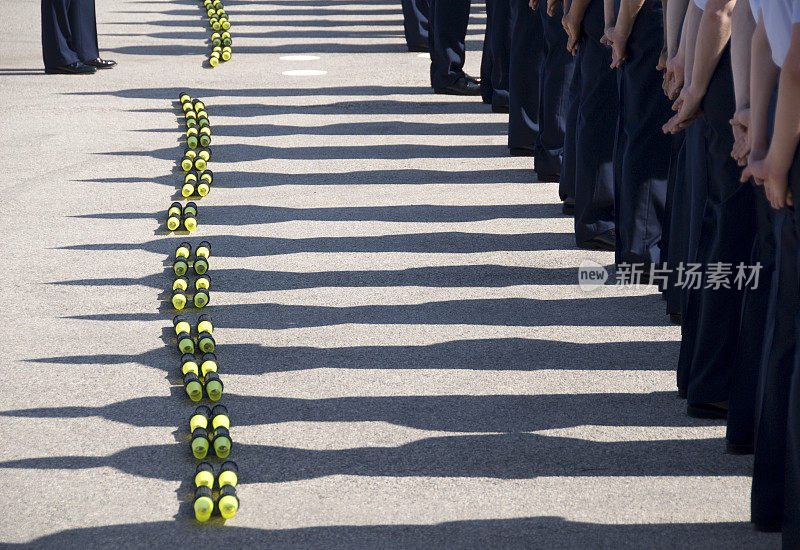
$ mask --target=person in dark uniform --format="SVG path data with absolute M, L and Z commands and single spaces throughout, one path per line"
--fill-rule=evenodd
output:
M 764 342 L 764 362 L 762 366 L 756 417 L 755 455 L 751 499 L 751 520 L 758 530 L 783 531 L 783 548 L 800 547 L 800 419 L 800 353 L 796 344 L 800 327 L 800 276 L 798 272 L 800 221 L 797 208 L 788 208 L 800 194 L 800 153 L 798 149 L 800 118 L 800 0 L 771 0 L 761 2 L 760 17 L 752 40 L 751 77 L 751 149 L 747 167 L 742 175 L 743 181 L 752 176 L 757 185 L 763 185 L 766 197 L 775 210 L 775 278 L 771 293 Z M 769 100 L 774 87 L 780 73 L 777 100 Z M 771 140 L 767 139 L 769 122 L 774 122 Z
M 533 0 L 511 0 L 511 47 L 509 77 L 509 149 L 513 156 L 533 156 L 535 169 L 540 181 L 558 182 L 560 177 L 570 84 L 574 69 L 574 59 L 566 49 L 567 38 L 561 25 L 562 9 L 560 5 L 554 8 L 552 16 L 548 14 L 546 3 Z
M 435 93 L 455 95 L 481 95 L 479 80 L 466 74 L 463 70 L 465 58 L 465 42 L 470 10 L 470 0 L 431 0 L 429 19 L 429 48 L 431 60 L 430 72 L 431 84 Z
M 670 114 L 670 106 L 666 97 L 658 92 L 662 80 L 658 68 L 664 40 L 661 0 L 606 0 L 618 15 L 607 23 L 606 42 L 612 46 L 612 68 L 618 68 L 619 112 L 615 154 L 615 214 L 616 264 L 632 264 L 642 273 L 649 273 L 650 266 L 660 263 L 660 246 L 672 138 L 662 132 L 661 127 Z
M 763 355 L 765 326 L 767 322 L 768 306 L 771 291 L 775 259 L 775 245 L 773 211 L 761 186 L 754 186 L 754 206 L 756 214 L 756 235 L 749 264 L 761 266 L 758 286 L 746 288 L 742 308 L 740 333 L 737 353 L 732 369 L 732 377 L 726 436 L 727 451 L 736 454 L 749 454 L 753 452 L 757 390 Z M 749 147 L 747 136 L 749 123 L 750 91 L 750 48 L 759 8 L 759 0 L 737 0 L 733 13 L 731 53 L 737 109 L 731 122 L 734 131 L 735 141 L 732 157 L 741 165 L 746 164 Z
M 404 22 L 404 32 L 408 48 L 410 52 L 428 52 L 430 0 L 401 0 Z
M 482 56 L 480 82 L 483 102 L 492 106 L 492 112 L 507 113 L 509 108 L 509 85 L 510 25 L 509 0 L 486 0 L 486 26 Z
M 99 57 L 94 0 L 41 0 L 42 47 L 45 72 L 49 74 L 92 74 L 98 69 L 112 68 L 116 63 L 111 60 L 104 60 Z
M 756 220 L 752 185 L 739 182 L 740 170 L 731 155 L 734 139 L 730 122 L 735 111 L 735 103 L 729 45 L 733 6 L 736 0 L 695 0 L 695 4 L 703 11 L 696 44 L 690 85 L 683 89 L 676 104 L 678 112 L 664 127 L 675 134 L 699 116 L 705 127 L 703 148 L 706 152 L 707 198 L 702 217 L 698 256 L 706 276 L 715 265 L 739 266 L 748 264 L 754 240 Z M 688 304 L 687 315 L 695 315 L 687 383 L 687 412 L 692 416 L 707 418 L 726 418 L 731 392 L 732 370 L 737 354 L 743 297 L 745 293 L 743 286 L 710 284 L 704 277 L 700 290 L 690 293 L 689 298 L 698 302 Z
M 575 121 L 575 171 L 574 206 L 576 243 L 581 249 L 613 250 L 616 242 L 614 231 L 614 170 L 613 165 L 614 139 L 618 114 L 618 99 L 616 75 L 610 67 L 612 54 L 601 41 L 604 35 L 604 6 L 602 0 L 572 0 L 567 13 L 563 18 L 563 24 L 568 36 L 567 50 L 579 50 L 573 80 L 579 83 L 578 102 Z

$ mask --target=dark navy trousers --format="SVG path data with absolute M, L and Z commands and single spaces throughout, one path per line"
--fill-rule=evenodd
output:
M 617 76 L 610 67 L 611 59 L 610 49 L 599 42 L 604 33 L 603 0 L 591 0 L 587 8 L 582 25 L 584 37 L 580 45 L 581 56 L 575 73 L 580 75 L 580 102 L 577 114 L 576 128 L 575 203 L 575 229 L 576 243 L 585 242 L 614 227 L 614 142 L 618 112 Z
M 576 136 L 578 112 L 580 106 L 581 92 L 581 73 L 579 69 L 583 55 L 583 47 L 580 45 L 575 61 L 575 68 L 569 90 L 562 165 L 559 180 L 559 196 L 562 201 L 574 202 L 576 185 L 575 174 L 577 161 L 576 146 L 577 136 Z
M 658 263 L 660 259 L 660 243 L 668 176 L 671 137 L 663 133 L 661 127 L 671 116 L 670 103 L 660 90 L 662 77 L 656 69 L 663 42 L 662 8 L 660 0 L 645 0 L 634 24 L 628 43 L 627 59 L 618 71 L 619 81 L 620 106 L 615 153 L 615 199 L 616 263 Z
M 498 108 L 508 107 L 509 99 L 509 94 L 508 90 L 510 46 L 510 5 L 509 0 L 486 0 L 486 11 L 487 17 L 481 65 L 481 87 L 483 102 Z
M 429 27 L 429 48 L 431 60 L 430 72 L 431 84 L 434 89 L 444 88 L 453 84 L 464 75 L 463 68 L 465 57 L 465 41 L 470 9 L 470 0 L 430 0 Z
M 412 51 L 428 50 L 429 34 L 429 22 L 430 0 L 401 0 L 404 23 L 404 32 L 408 48 Z
M 702 116 L 706 123 L 707 179 L 707 199 L 700 236 L 698 259 L 706 273 L 719 262 L 733 266 L 749 263 L 755 235 L 755 211 L 752 184 L 739 182 L 740 169 L 730 155 L 734 140 L 729 121 L 735 110 L 729 48 L 726 47 L 715 70 L 702 105 Z M 696 311 L 698 315 L 687 388 L 689 403 L 695 405 L 729 400 L 730 396 L 732 370 L 737 350 L 744 289 L 732 283 L 729 288 L 709 288 L 704 277 L 702 289 L 690 296 L 699 300 Z
M 511 0 L 511 41 L 509 88 L 509 148 L 525 147 L 534 149 L 535 168 L 539 176 L 560 175 L 563 152 L 569 90 L 574 68 L 574 59 L 566 49 L 567 37 L 561 26 L 562 11 L 560 7 L 552 18 L 546 14 L 546 3 L 540 2 L 536 10 L 532 12 L 526 0 Z
M 750 265 L 760 264 L 758 287 L 745 289 L 742 310 L 738 346 L 732 372 L 729 409 L 728 413 L 726 439 L 731 443 L 743 446 L 752 446 L 755 429 L 754 425 L 757 389 L 763 351 L 765 327 L 775 262 L 774 212 L 766 198 L 763 188 L 758 186 L 754 189 L 756 221 L 756 235 L 750 259 Z
M 798 247 L 800 243 L 791 212 L 785 209 L 774 215 L 775 221 L 774 227 L 776 247 L 775 272 L 768 311 L 764 340 L 763 358 L 756 405 L 753 480 L 751 496 L 751 521 L 761 529 L 779 529 L 783 521 L 784 511 L 787 445 L 787 433 L 790 389 L 795 368 L 796 350 L 796 319 L 800 306 L 800 295 L 798 291 Z
M 675 229 L 682 241 L 671 241 L 672 251 L 682 255 L 678 258 L 671 258 L 674 268 L 679 269 L 682 261 L 685 269 L 698 262 L 698 252 L 707 198 L 708 177 L 707 156 L 705 136 L 708 132 L 706 120 L 701 116 L 685 130 L 684 149 L 684 168 L 682 182 L 676 181 L 676 189 L 683 186 L 683 200 L 680 206 L 680 217 L 672 219 Z M 682 314 L 682 335 L 677 372 L 677 385 L 680 396 L 687 397 L 689 373 L 694 351 L 699 313 L 699 299 L 694 296 L 700 291 L 684 285 L 680 289 L 679 301 Z M 687 281 L 689 275 L 683 274 L 683 283 Z M 674 245 L 679 242 L 680 251 Z
M 96 25 L 95 4 L 94 0 L 42 0 L 41 5 L 42 47 L 45 68 L 54 68 L 71 64 L 77 61 L 86 61 L 95 59 L 99 56 Z
M 800 225 L 800 210 L 788 207 L 779 211 L 771 210 L 775 251 L 769 301 L 763 340 L 762 358 L 756 400 L 753 480 L 751 495 L 751 521 L 762 529 L 784 529 L 784 548 L 800 548 L 800 468 L 800 442 L 798 438 L 800 426 L 800 348 L 796 344 L 800 335 Z M 789 173 L 789 183 L 793 196 L 800 196 L 800 149 L 798 149 Z M 769 120 L 774 117 L 776 94 L 774 92 Z

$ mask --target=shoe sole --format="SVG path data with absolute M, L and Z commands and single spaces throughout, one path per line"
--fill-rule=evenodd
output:
M 610 251 L 615 251 L 615 245 L 610 244 L 592 240 L 578 244 L 578 248 L 587 250 Z
M 84 72 L 75 72 L 63 71 L 49 70 L 45 69 L 45 74 L 50 74 L 73 75 L 89 75 L 94 74 L 98 71 Z
M 754 454 L 754 448 L 752 444 L 743 444 L 733 443 L 729 441 L 726 441 L 726 453 L 733 455 L 749 455 Z
M 690 405 L 687 405 L 687 415 L 693 418 L 704 419 L 718 419 L 723 420 L 727 418 L 727 411 L 709 409 Z
M 464 92 L 452 90 L 433 89 L 435 94 L 446 95 L 470 96 L 478 96 L 482 95 L 480 91 L 472 92 Z

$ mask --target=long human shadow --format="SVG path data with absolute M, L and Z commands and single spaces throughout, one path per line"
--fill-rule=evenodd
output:
M 8 544 L 9 548 L 23 547 L 36 549 L 71 548 L 86 550 L 106 550 L 110 547 L 123 547 L 133 541 L 158 543 L 161 547 L 266 548 L 323 548 L 333 550 L 351 550 L 355 548 L 379 548 L 387 550 L 403 550 L 429 548 L 453 548 L 483 550 L 490 548 L 529 550 L 533 548 L 596 548 L 670 550 L 677 548 L 723 548 L 732 549 L 777 548 L 780 544 L 780 535 L 755 532 L 748 522 L 727 522 L 606 524 L 570 521 L 560 517 L 543 516 L 500 519 L 475 519 L 429 524 L 332 525 L 287 529 L 259 529 L 227 525 L 223 528 L 200 528 L 184 516 L 183 521 L 146 522 L 67 529 L 20 544 Z
M 237 8 L 229 14 L 232 18 L 234 15 L 237 19 L 254 17 L 282 17 L 307 16 L 312 15 L 319 18 L 325 18 L 331 16 L 352 16 L 356 20 L 366 19 L 369 15 L 380 16 L 397 16 L 402 19 L 402 10 L 399 4 L 393 7 L 361 9 L 343 9 L 339 7 L 333 7 L 317 6 L 311 11 L 307 9 L 294 9 L 290 8 L 270 9 Z M 201 9 L 167 9 L 158 11 L 158 13 L 169 17 L 204 15 Z M 109 13 L 120 14 L 142 14 L 141 10 L 115 10 Z M 341 20 L 344 27 L 349 23 L 350 19 Z M 274 26 L 280 26 L 280 22 L 275 22 Z M 246 20 L 241 21 L 246 25 Z
M 408 115 L 416 114 L 433 115 L 486 114 L 486 106 L 476 101 L 435 101 L 377 99 L 373 100 L 354 100 L 312 105 L 305 104 L 291 105 L 275 105 L 260 103 L 216 104 L 208 110 L 211 120 L 216 116 L 236 118 L 293 114 L 314 115 Z M 175 113 L 174 108 L 151 107 L 131 109 L 127 112 L 142 113 Z M 420 88 L 429 92 L 431 88 Z
M 267 46 L 262 45 L 256 46 L 236 44 L 235 56 L 251 54 L 317 54 L 380 54 L 403 53 L 407 52 L 407 46 L 399 40 L 395 43 L 349 44 L 337 42 L 323 43 L 316 42 L 296 43 Z M 191 45 L 162 43 L 154 45 L 135 45 L 107 48 L 103 50 L 120 54 L 146 56 L 186 56 L 207 55 L 209 48 L 206 44 Z M 477 40 L 467 40 L 467 48 L 475 49 L 480 46 L 481 42 Z
M 396 121 L 381 121 L 377 122 L 352 122 L 313 126 L 301 126 L 270 124 L 242 124 L 234 125 L 218 124 L 214 125 L 214 136 L 250 137 L 304 135 L 329 135 L 333 136 L 348 135 L 368 136 L 401 135 L 417 136 L 424 135 L 461 135 L 470 136 L 505 135 L 507 131 L 507 123 L 475 122 L 464 123 L 460 122 L 433 123 Z M 175 133 L 173 128 L 133 130 L 144 133 Z
M 422 430 L 458 433 L 518 433 L 586 426 L 628 426 L 675 427 L 712 425 L 713 421 L 694 420 L 686 415 L 674 391 L 648 393 L 612 393 L 513 395 L 458 395 L 350 397 L 319 399 L 307 399 L 226 394 L 223 401 L 229 409 L 232 426 L 259 426 L 290 422 L 383 422 L 394 425 Z M 184 399 L 182 386 L 173 386 L 171 396 L 154 396 L 130 399 L 96 407 L 82 406 L 46 407 L 1 411 L 0 417 L 41 418 L 77 418 L 98 417 L 139 427 L 175 426 L 175 409 L 189 403 L 188 398 Z
M 248 225 L 258 225 L 296 221 L 410 222 L 419 223 L 460 223 L 507 219 L 547 219 L 553 217 L 552 206 L 547 204 L 475 205 L 419 205 L 375 206 L 348 206 L 305 208 L 294 208 L 254 205 L 218 205 L 202 207 L 202 224 L 209 225 L 241 226 Z M 165 217 L 163 211 L 157 212 L 128 212 L 85 214 L 73 216 L 77 218 L 96 219 L 149 219 L 160 221 Z
M 464 265 L 460 266 L 442 266 L 411 268 L 398 270 L 331 271 L 307 272 L 260 271 L 247 269 L 214 269 L 213 276 L 215 283 L 220 283 L 227 292 L 247 292 L 304 289 L 327 287 L 382 287 L 413 286 L 438 288 L 455 287 L 481 287 L 494 288 L 530 284 L 576 284 L 578 271 L 574 268 L 550 268 L 492 265 Z M 162 290 L 169 282 L 162 272 L 134 278 L 121 277 L 56 281 L 48 284 L 75 286 L 124 286 L 139 285 Z
M 498 145 L 441 145 L 419 144 L 373 145 L 282 147 L 247 144 L 222 144 L 213 146 L 214 156 L 228 162 L 258 161 L 266 159 L 312 160 L 347 159 L 381 160 L 388 159 L 446 158 L 493 158 L 505 155 L 505 147 Z M 120 151 L 96 153 L 101 155 L 120 156 L 143 156 L 167 160 L 174 160 L 176 155 L 175 147 L 147 151 Z
M 529 434 L 464 435 L 427 438 L 395 447 L 370 447 L 329 450 L 315 450 L 262 445 L 236 444 L 235 427 L 231 431 L 234 442 L 232 450 L 241 471 L 246 473 L 247 483 L 279 483 L 306 480 L 338 475 L 377 477 L 445 477 L 509 479 L 533 479 L 539 477 L 678 476 L 745 476 L 750 474 L 751 464 L 749 457 L 725 456 L 723 439 L 708 439 L 599 442 L 580 439 Z M 107 467 L 138 477 L 182 481 L 187 475 L 184 463 L 191 452 L 187 444 L 153 445 L 128 448 L 108 456 L 56 456 L 0 461 L 0 468 L 39 470 L 72 470 Z
M 659 297 L 652 295 L 627 297 L 613 297 L 574 299 L 532 299 L 516 298 L 447 300 L 418 304 L 343 306 L 292 305 L 273 303 L 247 304 L 230 304 L 214 312 L 215 327 L 277 330 L 354 324 L 359 325 L 426 325 L 514 326 L 522 327 L 571 325 L 575 326 L 598 327 L 666 326 L 667 322 L 658 310 Z M 159 313 L 107 313 L 70 316 L 65 318 L 98 321 L 153 321 L 164 317 Z
M 341 86 L 298 88 L 233 88 L 229 89 L 209 88 L 192 88 L 192 94 L 202 99 L 217 97 L 249 97 L 262 98 L 266 97 L 351 96 L 425 95 L 430 95 L 430 89 L 416 86 L 391 86 L 366 84 L 362 86 Z M 64 95 L 110 96 L 137 99 L 162 99 L 175 100 L 185 88 L 173 87 L 167 87 L 161 88 L 131 88 L 119 90 L 65 91 Z
M 351 15 L 355 18 L 360 19 L 365 16 L 374 15 L 392 15 L 402 17 L 402 8 L 398 5 L 391 8 L 345 9 L 321 6 L 316 6 L 311 12 L 307 9 L 293 9 L 289 8 L 256 10 L 251 8 L 238 8 L 229 15 L 238 17 L 265 16 L 306 16 L 311 15 L 321 18 L 329 16 L 342 16 Z M 196 16 L 203 13 L 199 9 L 168 9 L 158 11 L 158 13 L 169 17 L 186 16 Z M 116 10 L 109 12 L 116 14 L 142 14 L 141 10 Z M 342 24 L 347 24 L 350 20 L 343 20 Z M 274 26 L 280 26 L 280 22 L 276 22 Z
M 362 346 L 324 348 L 308 346 L 268 346 L 257 344 L 225 344 L 217 354 L 221 372 L 239 375 L 253 375 L 323 368 L 354 369 L 429 369 L 489 371 L 580 370 L 631 370 L 671 371 L 675 366 L 662 358 L 676 356 L 680 343 L 676 341 L 650 341 L 583 343 L 564 342 L 549 340 L 514 338 L 492 339 L 458 340 L 426 345 Z M 175 352 L 170 348 L 159 348 L 136 354 L 104 354 L 49 357 L 25 360 L 34 363 L 96 366 L 138 364 L 163 370 L 173 376 L 177 374 Z
M 484 233 L 438 232 L 357 237 L 318 237 L 291 239 L 286 238 L 224 235 L 215 236 L 211 239 L 215 256 L 232 258 L 255 257 L 314 252 L 354 252 L 467 253 L 502 251 L 525 251 L 568 250 L 574 248 L 574 236 L 565 233 L 488 234 Z M 142 243 L 96 243 L 64 246 L 59 248 L 65 250 L 92 250 L 97 251 L 142 250 L 170 257 L 176 246 L 186 238 L 178 236 L 174 238 L 153 240 Z
M 322 39 L 344 39 L 353 38 L 364 39 L 391 38 L 404 39 L 404 34 L 401 28 L 397 27 L 392 29 L 375 29 L 365 30 L 343 29 L 322 30 L 318 29 L 286 30 L 267 30 L 259 32 L 249 32 L 236 29 L 235 36 L 237 41 L 243 39 L 305 39 L 309 38 Z M 198 30 L 196 31 L 168 31 L 149 33 L 101 33 L 100 36 L 126 37 L 138 37 L 145 36 L 156 39 L 204 39 L 208 37 L 208 32 Z M 469 29 L 466 36 L 473 36 L 478 38 L 484 34 L 478 29 Z
M 413 169 L 405 170 L 369 170 L 345 172 L 294 174 L 263 172 L 226 171 L 215 174 L 213 187 L 228 188 L 252 188 L 291 185 L 305 186 L 326 185 L 409 185 L 450 184 L 479 185 L 497 183 L 536 183 L 535 171 L 528 169 L 515 169 L 448 171 Z M 155 183 L 175 188 L 177 184 L 175 174 L 151 177 L 131 176 L 85 179 L 76 181 L 104 183 Z M 554 214 L 561 212 L 561 203 L 551 205 Z

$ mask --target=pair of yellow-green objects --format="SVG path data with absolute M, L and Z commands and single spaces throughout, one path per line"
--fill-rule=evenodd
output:
M 171 204 L 168 210 L 167 228 L 172 231 L 177 231 L 182 225 L 186 231 L 191 232 L 197 228 L 197 213 L 198 211 L 196 202 L 189 202 L 184 205 L 176 201 Z
M 205 196 L 209 193 L 213 179 L 213 172 L 209 169 L 198 174 L 191 172 L 186 173 L 181 191 L 181 195 L 186 198 L 190 197 L 195 193 L 201 197 Z
M 203 275 L 208 271 L 209 265 L 208 261 L 211 254 L 211 244 L 207 241 L 201 241 L 197 247 L 193 261 L 190 259 L 192 252 L 192 245 L 188 242 L 183 242 L 176 248 L 173 266 L 173 270 L 176 276 L 180 277 L 186 274 L 191 266 L 194 271 L 197 275 Z
M 227 409 L 224 405 L 215 405 L 213 409 L 203 405 L 199 405 L 190 419 L 189 425 L 191 437 L 191 447 L 194 458 L 204 459 L 213 446 L 214 454 L 220 458 L 225 458 L 229 455 L 232 445 L 230 433 L 230 422 Z
M 198 128 L 198 126 L 187 127 L 186 136 L 186 143 L 190 149 L 195 149 L 199 146 L 204 148 L 209 146 L 211 142 L 211 131 L 210 126 L 206 126 Z
M 232 519 L 239 509 L 239 500 L 235 490 L 238 484 L 238 465 L 232 461 L 226 461 L 221 465 L 219 474 L 216 479 L 219 490 L 218 495 L 217 508 L 221 516 L 225 519 Z M 194 510 L 197 521 L 204 522 L 210 519 L 215 507 L 213 492 L 215 478 L 213 466 L 207 462 L 202 462 L 197 467 L 194 480 L 195 486 Z
M 212 46 L 232 46 L 232 39 L 230 34 L 228 31 L 218 32 L 215 31 L 211 36 L 211 40 Z
M 199 309 L 204 307 L 210 302 L 210 277 L 206 274 L 195 279 L 195 291 L 192 300 L 195 307 Z M 180 277 L 173 282 L 173 291 L 171 299 L 173 307 L 177 310 L 182 310 L 187 305 L 188 301 L 187 291 L 189 286 L 187 279 Z
M 191 336 L 192 330 L 191 325 L 185 315 L 176 315 L 173 319 L 173 324 L 177 339 L 178 350 L 183 354 L 194 354 L 196 349 L 203 353 L 212 353 L 215 349 L 215 342 L 213 336 L 213 327 L 211 315 L 203 314 L 198 317 L 197 335 L 196 339 Z M 195 349 L 195 341 L 198 345 Z M 216 371 L 215 366 L 212 370 Z
M 202 172 L 206 170 L 211 154 L 211 149 L 206 148 L 198 150 L 189 148 L 184 151 L 184 154 L 180 162 L 181 169 L 185 172 L 189 172 L 193 168 L 199 172 Z
M 199 365 L 193 353 L 184 353 L 181 358 L 181 370 L 183 374 L 183 381 L 186 394 L 194 403 L 200 401 L 204 394 L 212 401 L 218 401 L 223 394 L 224 386 L 217 372 L 217 359 L 214 353 L 209 352 L 202 355 Z

